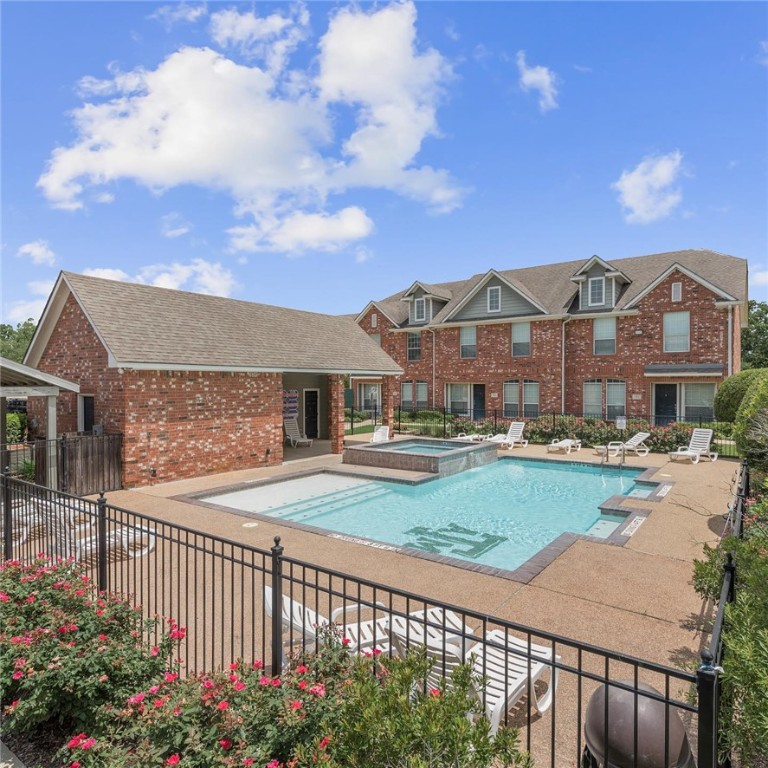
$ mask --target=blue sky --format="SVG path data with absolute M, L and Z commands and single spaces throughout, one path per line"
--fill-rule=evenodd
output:
M 376 4 L 276 3 L 2 2 L 2 316 L 5 323 L 37 317 L 60 269 L 330 313 L 358 312 L 369 302 L 420 281 L 441 283 L 485 271 L 600 256 L 605 260 L 686 248 L 709 248 L 750 260 L 750 297 L 768 301 L 768 5 L 756 2 L 444 2 Z

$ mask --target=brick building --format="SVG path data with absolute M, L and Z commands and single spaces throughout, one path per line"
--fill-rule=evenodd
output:
M 711 417 L 715 388 L 725 377 L 740 370 L 740 330 L 747 321 L 747 261 L 707 250 L 688 250 L 607 261 L 597 256 L 588 259 L 505 271 L 492 270 L 461 281 L 433 285 L 418 281 L 393 296 L 369 302 L 356 321 L 403 369 L 393 396 L 396 405 L 408 410 L 442 406 L 477 419 L 493 412 L 508 417 L 534 417 L 542 413 L 559 412 L 613 419 L 620 415 L 652 417 L 655 423 Z M 356 377 L 353 382 L 357 408 L 376 407 L 382 396 L 382 382 L 374 377 Z
M 123 484 L 128 487 L 244 468 L 275 465 L 283 462 L 283 416 L 296 416 L 308 436 L 329 440 L 332 453 L 342 452 L 345 375 L 377 376 L 384 382 L 402 370 L 347 317 L 336 317 L 217 297 L 64 273 L 59 275 L 24 361 L 28 365 L 79 384 L 79 393 L 62 393 L 57 402 L 59 431 L 121 433 L 123 437 Z M 30 397 L 31 430 L 44 431 L 44 400 Z

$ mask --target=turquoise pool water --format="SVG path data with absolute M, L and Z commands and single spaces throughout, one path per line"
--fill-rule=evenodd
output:
M 333 532 L 398 546 L 403 546 L 510 570 L 518 567 L 564 532 L 588 533 L 605 539 L 624 518 L 601 515 L 598 506 L 613 494 L 629 495 L 638 489 L 633 482 L 641 470 L 613 471 L 598 467 L 557 462 L 501 460 L 493 464 L 415 486 L 328 474 L 320 474 L 207 497 L 205 501 L 314 526 Z
M 441 444 L 432 445 L 424 441 L 411 443 L 404 440 L 402 444 L 394 443 L 385 447 L 378 448 L 378 450 L 385 450 L 390 452 L 419 454 L 424 455 L 442 455 L 467 446 L 461 443 Z

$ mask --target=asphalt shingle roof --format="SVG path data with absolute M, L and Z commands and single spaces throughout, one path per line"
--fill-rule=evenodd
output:
M 402 370 L 349 316 L 332 316 L 214 296 L 104 279 L 65 272 L 63 277 L 119 365 L 146 364 L 211 367 L 336 372 L 373 372 L 397 374 Z

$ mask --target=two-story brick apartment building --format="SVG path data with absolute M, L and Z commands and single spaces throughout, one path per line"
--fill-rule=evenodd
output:
M 607 261 L 595 255 L 590 259 L 472 275 L 468 280 L 433 285 L 418 281 L 393 296 L 370 302 L 356 320 L 403 369 L 392 399 L 405 409 L 444 407 L 479 418 L 492 411 L 510 417 L 531 417 L 552 411 L 612 419 L 621 415 L 654 417 L 656 423 L 710 416 L 716 387 L 724 378 L 740 369 L 740 330 L 747 320 L 747 261 L 707 250 L 688 250 Z M 382 399 L 381 381 L 360 377 L 353 382 L 357 407 L 375 407 Z

